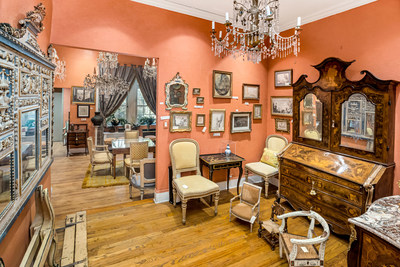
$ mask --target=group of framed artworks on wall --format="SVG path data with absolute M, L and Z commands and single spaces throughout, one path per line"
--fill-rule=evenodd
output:
M 191 131 L 192 116 L 192 112 L 188 111 L 170 111 L 170 132 L 180 132 Z M 252 112 L 230 112 L 230 133 L 238 133 L 251 132 L 251 118 Z M 212 133 L 225 132 L 226 109 L 210 109 L 209 118 L 210 116 L 209 125 L 209 131 Z M 196 114 L 196 127 L 205 127 L 205 122 L 206 114 Z
M 271 116 L 289 117 L 293 116 L 293 96 L 271 96 Z M 274 83 L 276 88 L 282 88 L 284 89 L 292 86 L 293 78 L 293 72 L 292 68 L 287 70 L 283 70 L 275 71 Z M 275 118 L 275 131 L 278 132 L 290 133 L 290 120 L 292 119 L 286 118 Z

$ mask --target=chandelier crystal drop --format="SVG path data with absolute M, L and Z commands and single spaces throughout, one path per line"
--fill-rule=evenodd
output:
M 262 59 L 269 57 L 273 59 L 277 57 L 285 57 L 292 53 L 296 56 L 300 50 L 300 32 L 301 18 L 297 17 L 297 24 L 294 35 L 287 37 L 281 37 L 279 29 L 279 0 L 235 0 L 233 3 L 233 23 L 229 21 L 229 14 L 226 12 L 226 33 L 223 38 L 222 31 L 218 31 L 220 36 L 216 37 L 215 22 L 212 22 L 212 29 L 211 33 L 212 43 L 212 50 L 216 56 L 220 57 L 232 54 L 234 58 L 241 57 L 258 64 Z
M 118 77 L 116 73 L 118 66 L 118 53 L 100 52 L 97 59 L 98 74 L 96 74 L 96 67 L 94 70 L 94 74 L 92 75 L 88 74 L 85 78 L 84 83 L 85 88 L 98 90 L 98 93 L 106 97 L 109 97 L 113 95 L 123 94 L 129 90 L 129 84 L 124 80 Z
M 150 65 L 150 60 L 147 58 L 145 62 L 145 64 L 143 70 L 143 75 L 145 79 L 155 79 L 157 75 L 157 69 L 156 60 L 157 59 L 153 58 L 152 63 L 152 65 Z

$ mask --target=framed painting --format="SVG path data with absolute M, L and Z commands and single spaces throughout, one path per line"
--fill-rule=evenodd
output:
M 249 84 L 243 84 L 242 87 L 242 95 L 244 100 L 259 100 L 260 86 L 261 85 Z
M 275 131 L 277 132 L 290 133 L 290 119 L 285 119 L 275 118 Z
M 283 70 L 275 71 L 275 75 L 274 79 L 275 83 L 275 87 L 279 88 L 280 87 L 288 87 L 292 86 L 292 74 L 293 70 L 291 69 L 287 69 L 289 70 Z
M 251 112 L 231 112 L 231 133 L 236 133 L 251 132 Z
M 224 132 L 225 130 L 225 109 L 210 109 L 210 132 Z
M 191 130 L 191 126 L 192 112 L 182 111 L 171 111 L 170 116 L 170 132 L 190 132 Z
M 283 116 L 292 117 L 293 115 L 293 97 L 291 96 L 271 96 L 271 115 L 276 116 Z
M 71 91 L 71 98 L 72 104 L 95 104 L 95 89 L 93 88 L 87 88 L 79 86 L 72 86 Z
M 220 71 L 214 70 L 213 73 L 213 97 L 216 98 L 232 98 L 232 73 L 230 72 Z
M 253 107 L 253 119 L 262 119 L 262 104 L 254 104 Z
M 200 95 L 200 93 L 201 89 L 199 88 L 193 88 L 192 94 L 195 95 Z
M 204 104 L 204 97 L 196 97 L 196 104 Z
M 200 127 L 205 126 L 205 114 L 197 114 L 196 117 L 196 127 Z
M 313 114 L 315 114 L 311 111 L 302 111 L 302 123 L 305 127 L 307 125 L 311 125 L 315 124 L 313 122 L 314 118 L 313 120 Z
M 188 85 L 182 78 L 178 72 L 171 80 L 171 81 L 165 84 L 165 88 L 166 98 L 165 102 L 166 106 L 166 110 L 170 110 L 173 108 L 181 108 L 184 110 L 188 109 L 187 108 L 188 100 L 187 101 L 188 90 L 189 86 Z
M 77 117 L 80 118 L 89 118 L 90 116 L 90 105 L 77 105 Z

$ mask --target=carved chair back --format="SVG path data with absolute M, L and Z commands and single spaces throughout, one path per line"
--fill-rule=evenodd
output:
M 266 140 L 266 142 L 265 147 L 276 152 L 280 152 L 281 151 L 288 145 L 288 141 L 285 137 L 278 135 L 269 135 Z
M 196 140 L 185 138 L 181 139 L 177 139 L 171 142 L 169 148 L 170 155 L 172 168 L 173 172 L 173 179 L 177 179 L 177 174 L 181 174 L 183 172 L 195 171 L 196 175 L 200 175 L 199 159 L 199 155 L 200 151 L 198 142 Z
M 140 160 L 148 157 L 148 142 L 146 141 L 142 141 L 140 142 L 131 142 L 130 145 L 130 158 L 131 162 L 134 161 L 138 161 Z
M 125 139 L 138 139 L 139 137 L 139 131 L 137 130 L 133 130 L 131 131 L 125 131 Z

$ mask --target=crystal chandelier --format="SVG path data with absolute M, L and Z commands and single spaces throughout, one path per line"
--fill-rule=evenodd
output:
M 147 58 L 145 62 L 145 64 L 143 70 L 143 74 L 145 79 L 155 79 L 157 75 L 157 71 L 156 60 L 157 59 L 153 58 L 152 65 L 150 65 L 150 60 Z
M 124 94 L 125 92 L 129 90 L 129 85 L 126 81 L 121 79 L 115 75 L 116 71 L 118 67 L 118 54 L 114 53 L 104 52 L 99 52 L 99 55 L 97 59 L 97 65 L 99 72 L 96 76 L 96 67 L 94 70 L 94 74 L 92 75 L 88 74 L 85 78 L 83 87 L 98 90 L 99 94 L 109 98 L 112 95 Z
M 268 58 L 284 57 L 292 53 L 297 56 L 300 51 L 300 32 L 301 18 L 297 17 L 297 24 L 294 35 L 287 37 L 281 37 L 279 29 L 279 0 L 235 0 L 233 4 L 234 15 L 233 24 L 229 21 L 229 14 L 226 12 L 226 34 L 222 39 L 222 31 L 219 32 L 219 38 L 217 38 L 215 28 L 215 22 L 212 22 L 212 50 L 216 56 L 220 57 L 225 55 L 232 54 L 235 59 L 241 56 L 254 63 L 258 63 L 263 59 Z

